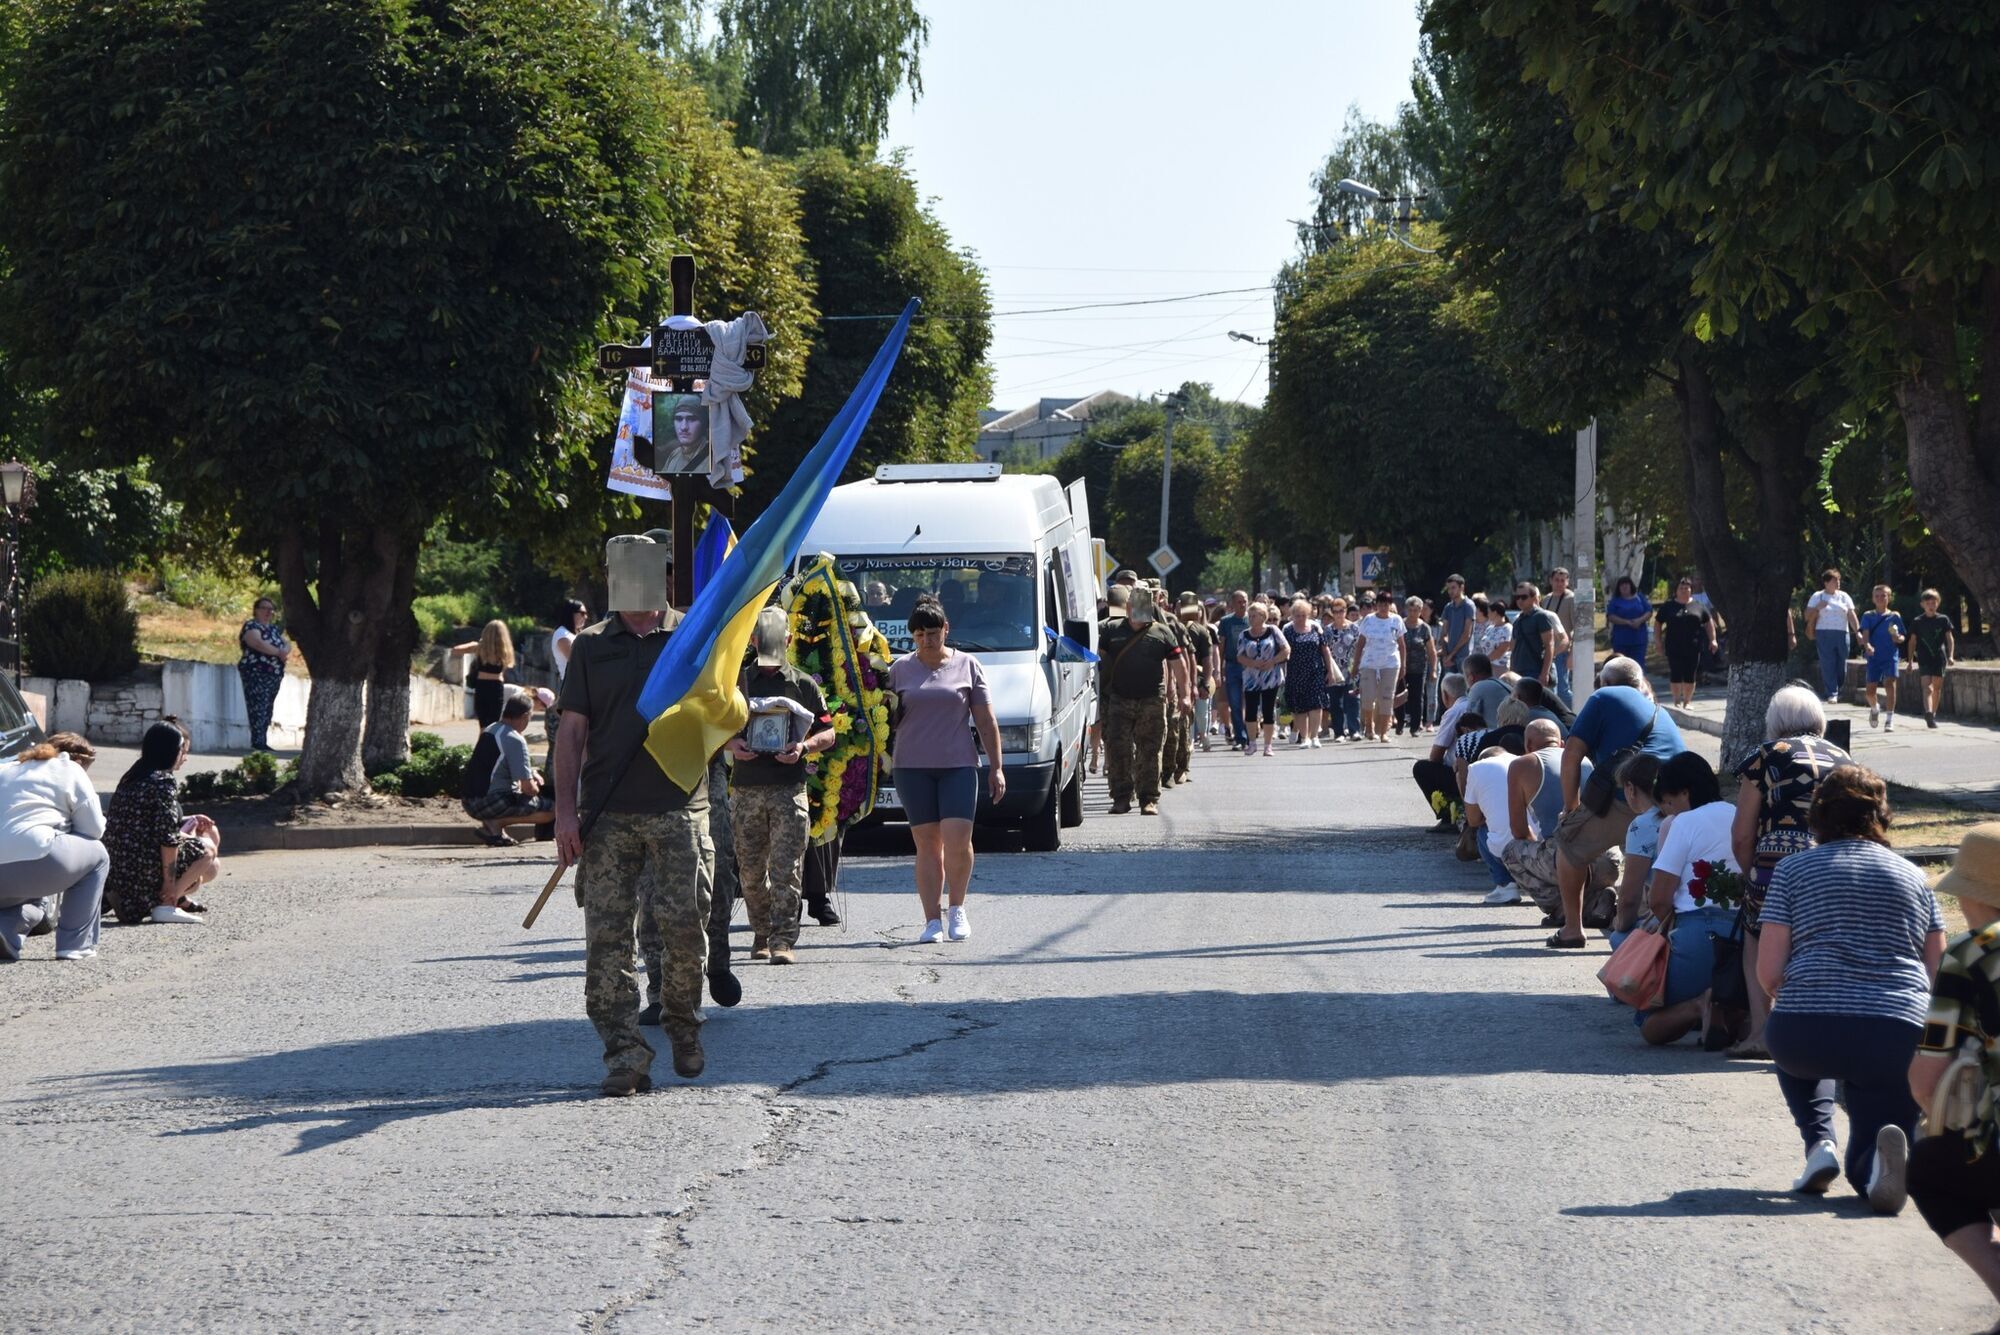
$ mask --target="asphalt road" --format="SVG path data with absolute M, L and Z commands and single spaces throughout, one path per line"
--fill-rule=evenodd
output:
M 229 859 L 206 928 L 111 928 L 94 964 L 55 965 L 45 937 L 0 978 L 0 1139 L 9 1168 L 0 1215 L 0 1322 L 8 1330 L 1035 1330 L 1974 1331 L 1994 1318 L 1983 1292 L 1914 1217 L 1874 1219 L 1843 1187 L 1821 1202 L 1786 1195 L 1801 1152 L 1768 1068 L 1644 1045 L 1590 976 L 1605 954 L 1551 955 L 1529 911 L 1478 907 L 1482 878 L 1426 833 L 1402 748 L 1388 745 L 1261 758 L 1209 755 L 1157 820 L 1105 817 L 1102 788 L 1061 854 L 983 854 L 974 883 L 971 942 L 921 947 L 907 866 L 891 855 L 850 861 L 844 929 L 809 929 L 797 968 L 743 967 L 744 1005 L 710 1012 L 707 1077 L 689 1085 L 657 1062 L 662 1088 L 632 1101 L 597 1099 L 598 1047 L 581 1010 L 579 914 L 564 894 L 532 933 L 517 924 L 547 865 L 542 850 L 246 855 Z

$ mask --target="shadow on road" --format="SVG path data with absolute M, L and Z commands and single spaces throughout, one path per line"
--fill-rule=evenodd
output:
M 1809 1214 L 1848 1215 L 1859 1219 L 1872 1217 L 1859 1198 L 1810 1197 L 1766 1189 L 1740 1188 L 1709 1188 L 1680 1191 L 1662 1200 L 1616 1205 L 1573 1206 L 1560 1210 L 1561 1215 L 1583 1218 L 1668 1218 L 1744 1216 L 1773 1217 Z

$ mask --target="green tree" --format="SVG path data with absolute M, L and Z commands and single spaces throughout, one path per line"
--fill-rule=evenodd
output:
M 1265 463 L 1284 491 L 1283 507 L 1327 536 L 1348 533 L 1360 544 L 1389 548 L 1400 576 L 1413 588 L 1436 588 L 1482 538 L 1513 519 L 1551 519 L 1568 504 L 1567 452 L 1545 432 L 1524 429 L 1502 406 L 1503 384 L 1484 359 L 1486 300 L 1456 290 L 1449 267 L 1380 239 L 1310 257 L 1295 267 L 1295 295 L 1281 305 L 1273 348 Z M 1437 486 L 1443 478 L 1462 478 L 1463 485 Z
M 108 8 L 36 4 L 0 120 L 0 199 L 35 203 L 0 209 L 0 243 L 15 266 L 0 303 L 0 345 L 35 350 L 20 369 L 56 395 L 50 421 L 109 465 L 149 456 L 176 497 L 227 512 L 280 577 L 287 619 L 315 678 L 299 784 L 309 795 L 361 787 L 364 683 L 406 688 L 416 550 L 434 515 L 452 504 L 534 505 L 602 389 L 589 368 L 593 343 L 629 328 L 656 281 L 673 223 L 668 184 L 687 170 L 674 150 L 660 75 L 583 0 L 213 0 L 195 12 L 178 0 L 140 0 Z
M 1644 227 L 1670 221 L 1690 236 L 1698 254 L 1689 276 L 1689 327 L 1704 338 L 1726 335 L 1746 320 L 1789 321 L 1826 339 L 1837 374 L 1869 396 L 1886 389 L 1902 413 L 1911 486 L 1932 529 L 1984 606 L 2000 607 L 2000 212 L 1993 205 L 1999 175 L 2000 21 L 1987 5 L 1925 5 L 1906 0 L 1860 5 L 1783 4 L 1718 7 L 1688 1 L 1557 10 L 1533 0 L 1491 0 L 1479 18 L 1519 44 L 1522 73 L 1561 96 L 1579 149 L 1570 178 L 1588 194 Z
M 920 59 L 929 26 L 914 0 L 604 0 L 605 9 L 645 46 L 688 68 L 705 88 L 716 114 L 736 124 L 739 143 L 768 153 L 791 154 L 826 146 L 852 153 L 873 150 L 886 131 L 892 102 L 906 86 L 914 98 L 922 93 Z
M 913 326 L 897 367 L 849 465 L 848 478 L 866 477 L 880 463 L 971 459 L 991 384 L 985 357 L 991 336 L 991 306 L 983 275 L 969 254 L 954 248 L 944 227 L 922 203 L 902 159 L 857 159 L 824 149 L 798 160 L 794 173 L 809 260 L 818 279 L 818 306 L 830 315 L 811 330 L 803 392 L 759 423 L 747 455 L 745 495 L 753 510 L 774 496 L 824 429 L 879 346 L 894 316 L 912 296 L 922 299 L 924 318 Z

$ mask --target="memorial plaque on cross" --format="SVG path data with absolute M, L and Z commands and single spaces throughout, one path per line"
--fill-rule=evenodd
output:
M 631 442 L 636 456 L 646 448 L 651 453 L 639 460 L 666 481 L 671 491 L 674 560 L 673 603 L 682 609 L 692 603 L 697 506 L 705 502 L 725 518 L 733 515 L 733 496 L 727 488 L 712 486 L 707 408 L 690 396 L 668 401 L 663 412 L 660 395 L 693 396 L 698 381 L 708 380 L 714 364 L 715 340 L 693 315 L 697 268 L 693 256 L 677 255 L 671 261 L 672 315 L 654 328 L 649 344 L 599 346 L 600 369 L 624 373 L 645 371 L 646 390 L 653 395 L 654 440 Z M 744 347 L 740 365 L 746 371 L 762 370 L 766 361 L 764 344 L 753 341 Z

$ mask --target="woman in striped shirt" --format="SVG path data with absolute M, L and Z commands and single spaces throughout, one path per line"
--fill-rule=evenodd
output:
M 1944 942 L 1943 918 L 1921 872 L 1886 846 L 1889 811 L 1884 781 L 1862 766 L 1838 767 L 1819 782 L 1808 822 L 1820 846 L 1785 858 L 1775 869 L 1762 909 L 1757 976 L 1774 999 L 1765 1038 L 1779 1071 L 1779 1084 L 1807 1146 L 1806 1165 L 1792 1190 L 1822 1194 L 1842 1169 L 1834 1143 L 1833 1113 L 1835 1082 L 1844 1082 L 1851 1133 L 1844 1163 L 1848 1179 L 1878 1213 L 1895 1214 L 1905 1204 L 1908 1149 L 1918 1110 L 1907 1083 L 1907 1072 L 1921 1035 Z

